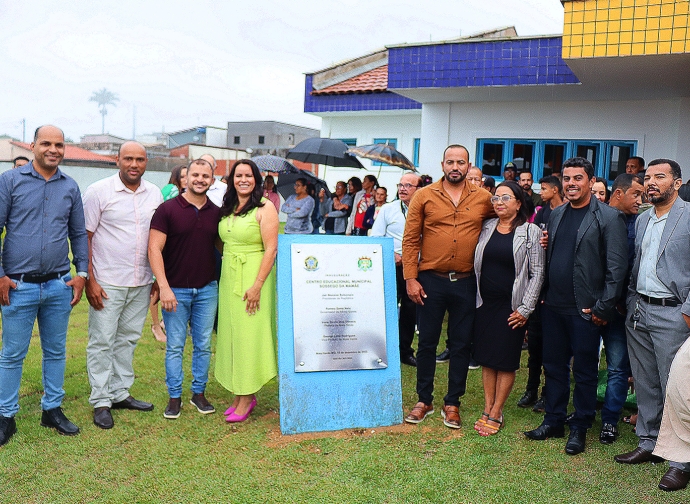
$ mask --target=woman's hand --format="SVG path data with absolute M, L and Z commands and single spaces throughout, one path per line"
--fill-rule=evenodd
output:
M 511 329 L 514 329 L 525 326 L 527 322 L 527 318 L 522 315 L 517 311 L 511 313 L 508 319 L 508 323 Z
M 250 315 L 254 315 L 260 308 L 259 304 L 261 291 L 261 285 L 255 282 L 255 284 L 246 291 L 242 299 L 246 302 L 246 307 L 245 311 Z

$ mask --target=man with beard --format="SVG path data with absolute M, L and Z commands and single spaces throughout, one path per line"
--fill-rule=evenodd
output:
M 591 188 L 594 182 L 594 168 L 586 158 L 574 157 L 563 163 L 563 184 L 569 203 L 553 210 L 549 219 L 545 291 L 542 309 L 543 341 L 543 363 L 545 371 L 545 418 L 540 426 L 523 434 L 530 439 L 543 440 L 553 437 L 563 437 L 570 392 L 570 363 L 572 357 L 575 386 L 573 394 L 574 416 L 569 422 L 570 434 L 565 447 L 566 454 L 574 455 L 584 452 L 586 433 L 595 418 L 599 355 L 600 328 L 612 319 L 616 304 L 622 292 L 628 262 L 625 220 L 623 214 L 592 197 Z
M 86 348 L 88 377 L 91 387 L 90 403 L 94 409 L 94 424 L 103 429 L 111 429 L 114 424 L 110 408 L 151 411 L 154 404 L 134 399 L 129 392 L 134 382 L 133 355 L 144 325 L 154 282 L 147 254 L 150 223 L 154 213 L 163 200 L 160 188 L 142 179 L 147 163 L 146 149 L 139 142 L 130 141 L 121 145 L 116 160 L 120 172 L 90 185 L 84 195 L 84 209 L 89 245 L 89 275 L 86 286 L 86 294 L 90 305 L 88 330 L 89 340 Z
M 166 419 L 177 419 L 180 415 L 183 376 L 182 361 L 188 326 L 190 328 L 193 347 L 192 358 L 192 396 L 190 402 L 202 414 L 214 413 L 215 409 L 207 400 L 204 394 L 207 382 L 211 356 L 211 338 L 218 300 L 218 287 L 216 279 L 214 253 L 220 215 L 220 209 L 207 198 L 206 194 L 213 181 L 213 169 L 209 162 L 199 159 L 189 163 L 187 178 L 187 191 L 173 199 L 164 202 L 156 211 L 151 222 L 148 253 L 151 266 L 160 288 L 160 300 L 167 333 L 167 344 L 165 361 L 167 386 L 170 398 L 164 414 Z
M 442 412 L 446 427 L 460 429 L 459 399 L 465 392 L 470 353 L 472 328 L 476 299 L 476 280 L 474 274 L 474 253 L 484 219 L 494 215 L 493 208 L 490 202 L 491 194 L 475 185 L 467 183 L 466 176 L 470 165 L 468 149 L 460 145 L 451 145 L 445 149 L 442 163 L 443 177 L 437 182 L 417 191 L 411 202 L 405 227 L 402 250 L 403 270 L 408 295 L 417 305 L 420 332 L 417 356 L 417 386 L 418 402 L 405 418 L 407 423 L 418 423 L 433 412 L 433 385 L 436 361 L 435 355 L 445 314 L 448 311 L 448 346 L 450 353 L 448 388 Z
M 631 367 L 634 378 L 638 405 L 636 431 L 639 441 L 636 450 L 613 457 L 617 463 L 631 464 L 662 461 L 653 453 L 660 428 L 667 382 L 672 361 L 678 350 L 690 335 L 690 205 L 678 197 L 678 190 L 682 184 L 680 167 L 677 162 L 667 159 L 657 159 L 649 163 L 644 182 L 646 193 L 653 207 L 637 219 L 636 228 L 635 257 L 628 294 L 626 328 Z M 690 478 L 690 461 L 671 461 L 669 469 L 660 481 L 659 488 L 668 492 L 685 488 Z

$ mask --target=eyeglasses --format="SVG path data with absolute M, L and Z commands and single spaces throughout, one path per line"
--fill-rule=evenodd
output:
M 492 196 L 489 201 L 493 204 L 497 204 L 500 200 L 504 203 L 508 203 L 511 199 L 516 199 L 515 197 L 507 194 L 505 194 L 501 196 Z
M 400 184 L 401 183 L 397 184 L 397 188 L 400 189 L 404 188 L 404 189 L 408 190 L 412 188 L 416 188 L 420 186 L 409 184 L 410 183 Z

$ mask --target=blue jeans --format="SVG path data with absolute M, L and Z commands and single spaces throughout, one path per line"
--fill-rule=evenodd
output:
M 182 393 L 183 372 L 182 368 L 183 354 L 189 324 L 193 346 L 192 359 L 192 381 L 191 390 L 193 394 L 204 393 L 207 383 L 211 357 L 211 341 L 218 300 L 218 283 L 214 281 L 201 288 L 171 288 L 178 302 L 176 312 L 162 311 L 167 337 L 167 345 L 165 361 L 166 373 L 166 384 L 170 398 L 180 398 Z
M 68 274 L 61 278 L 38 284 L 15 281 L 17 287 L 9 291 L 9 306 L 1 306 L 2 318 L 2 349 L 0 353 L 0 416 L 14 417 L 19 410 L 19 392 L 24 360 L 29 348 L 34 323 L 37 318 L 43 356 L 42 367 L 44 394 L 41 401 L 42 410 L 50 410 L 60 406 L 65 394 L 63 389 L 65 369 L 66 339 L 69 317 L 71 312 L 72 288 L 65 284 L 72 277 Z
M 631 374 L 627 345 L 627 340 L 625 328 L 625 317 L 616 312 L 612 321 L 602 328 L 601 334 L 603 339 L 607 365 L 607 384 L 603 406 L 601 412 L 602 423 L 617 424 L 627 396 L 628 386 L 628 378 Z

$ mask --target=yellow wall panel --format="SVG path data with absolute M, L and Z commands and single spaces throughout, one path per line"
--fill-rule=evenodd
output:
M 679 0 L 674 3 L 675 10 L 675 14 L 687 14 L 690 10 L 690 1 L 685 0 Z
M 672 15 L 667 17 L 661 17 L 659 20 L 659 27 L 662 29 L 668 28 L 672 28 L 673 24 L 673 19 Z
M 581 35 L 574 35 L 572 36 L 571 37 L 571 47 L 575 48 L 576 47 L 581 47 L 583 44 L 583 36 Z
M 582 51 L 582 57 L 592 57 L 594 54 L 594 47 L 592 46 L 583 46 Z
M 621 19 L 633 19 L 634 15 L 634 8 L 632 7 L 626 7 L 624 6 L 621 10 Z
M 671 42 L 665 42 L 661 41 L 663 42 L 658 42 L 658 53 L 661 54 L 667 54 L 671 52 Z
M 620 20 L 621 16 L 621 9 L 619 8 L 613 8 L 609 10 L 609 21 L 614 20 Z
M 572 13 L 572 22 L 575 23 L 582 23 L 584 20 L 584 12 L 581 11 L 577 12 L 577 11 Z
M 627 56 L 632 54 L 632 44 L 620 44 L 619 49 L 619 55 L 622 56 Z
M 621 31 L 625 32 L 626 31 L 632 31 L 633 29 L 633 21 L 631 20 L 622 20 L 621 23 Z
M 616 33 L 621 31 L 621 22 L 619 21 L 609 21 L 609 27 L 608 32 L 611 33 Z
M 601 57 L 606 56 L 607 49 L 605 45 L 601 45 L 603 46 L 595 46 L 594 51 L 594 56 L 597 57 Z
M 618 33 L 610 33 L 608 34 L 607 35 L 607 44 L 610 45 L 615 45 L 619 43 L 620 39 L 620 34 Z
M 645 47 L 644 43 L 633 43 L 632 46 L 632 55 L 643 55 L 645 52 Z
M 584 13 L 584 21 L 587 22 L 595 21 L 596 17 L 596 11 L 594 10 L 588 10 L 590 11 L 585 10 Z
M 684 39 L 679 41 L 673 41 L 671 44 L 671 52 L 674 53 L 681 53 L 685 52 L 685 43 Z
M 672 34 L 672 30 L 670 29 L 663 29 L 659 31 L 658 41 L 671 41 Z
M 686 39 L 687 29 L 683 27 L 683 28 L 674 27 L 672 34 L 672 39 L 673 41 L 680 40 L 684 40 Z
M 645 40 L 645 32 L 643 31 L 633 31 L 632 34 L 632 39 L 633 43 L 643 43 Z
M 657 43 L 655 42 L 653 43 L 645 43 L 644 54 L 647 55 L 657 54 Z
M 673 24 L 674 32 L 677 30 L 685 30 L 688 26 L 688 16 L 686 15 L 675 15 L 673 18 Z
M 595 18 L 597 22 L 602 21 L 607 21 L 609 18 L 609 10 L 607 9 L 597 9 L 596 12 Z
M 646 21 L 646 29 L 649 30 L 657 30 L 659 27 L 660 23 L 660 19 L 658 18 L 648 18 Z
M 620 43 L 631 43 L 632 41 L 632 32 L 621 32 L 620 37 Z
M 613 9 L 618 8 L 621 6 L 621 0 L 610 0 L 609 3 L 609 7 Z
M 666 16 L 671 15 L 674 13 L 674 3 L 665 3 L 667 4 L 662 4 L 660 8 L 662 16 Z
M 583 32 L 583 24 L 579 23 L 580 24 L 573 24 L 571 27 L 571 34 L 574 35 L 581 35 Z
M 625 7 L 631 7 L 635 5 L 635 0 L 622 0 L 622 6 Z
M 646 18 L 639 19 L 637 18 L 633 20 L 633 30 L 637 31 L 641 31 L 645 30 L 647 21 Z
M 661 14 L 661 6 L 659 5 L 649 5 L 647 8 L 647 14 L 646 14 L 648 18 L 659 17 Z
M 588 23 L 584 23 L 583 26 L 583 32 L 586 34 L 594 34 L 596 30 L 595 31 L 596 26 L 594 22 L 590 22 Z
M 647 43 L 656 43 L 658 40 L 658 35 L 659 35 L 658 31 L 647 31 L 645 39 L 646 44 Z
M 592 34 L 585 34 L 583 37 L 583 45 L 587 46 L 590 45 L 594 45 L 594 35 Z
M 619 46 L 617 45 L 608 45 L 606 51 L 606 56 L 618 56 L 619 54 Z

